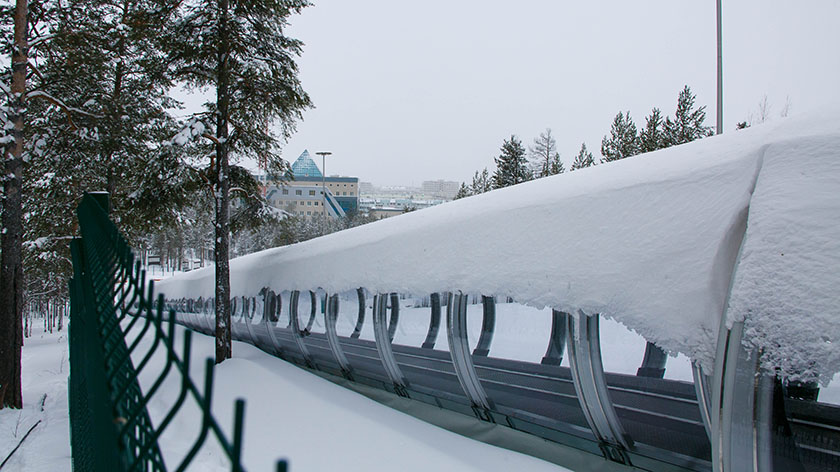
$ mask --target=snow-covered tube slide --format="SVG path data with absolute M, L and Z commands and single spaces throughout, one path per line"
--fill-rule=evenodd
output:
M 602 455 L 610 460 L 652 470 L 840 470 L 840 408 L 817 400 L 818 384 L 826 385 L 840 367 L 840 217 L 840 119 L 833 113 L 787 120 L 472 197 L 305 242 L 245 256 L 231 262 L 232 293 L 236 301 L 234 336 L 301 365 L 531 434 L 536 437 Z M 599 328 L 605 319 L 618 321 L 650 342 L 639 373 L 654 375 L 665 367 L 663 351 L 691 358 L 694 382 L 604 372 Z M 158 285 L 185 325 L 212 333 L 213 268 L 166 279 Z M 493 328 L 507 319 L 517 332 L 508 346 L 495 345 Z M 543 312 L 542 324 L 531 321 Z

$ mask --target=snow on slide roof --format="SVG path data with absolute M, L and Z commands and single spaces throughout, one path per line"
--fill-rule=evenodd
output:
M 254 253 L 231 261 L 232 295 L 255 295 L 263 286 L 278 290 L 306 290 L 320 288 L 332 293 L 363 287 L 374 292 L 428 293 L 453 290 L 511 297 L 524 304 L 553 307 L 570 312 L 598 313 L 614 318 L 670 352 L 681 352 L 711 368 L 720 317 L 729 303 L 729 321 L 746 318 L 749 341 L 773 351 L 770 357 L 790 374 L 805 370 L 827 382 L 840 365 L 840 290 L 840 115 L 837 111 L 783 120 L 611 163 L 517 185 L 396 217 L 289 246 Z M 187 273 L 161 282 L 158 288 L 170 298 L 213 296 L 213 268 Z

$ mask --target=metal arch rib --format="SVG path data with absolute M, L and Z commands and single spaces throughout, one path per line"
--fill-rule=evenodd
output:
M 280 354 L 283 352 L 279 342 L 276 337 L 275 330 L 278 317 L 281 307 L 281 297 L 278 297 L 272 290 L 266 289 L 265 296 L 263 322 L 266 326 L 270 340 L 275 351 L 275 353 Z
M 309 290 L 310 298 L 310 316 L 308 320 L 306 328 L 304 329 L 305 335 L 309 335 L 316 319 L 317 310 L 318 306 L 318 298 L 315 291 Z
M 451 356 L 459 382 L 468 398 L 474 406 L 486 411 L 494 408 L 493 402 L 487 395 L 479 380 L 473 364 L 469 346 L 467 328 L 467 296 L 459 292 L 455 294 L 450 293 L 447 308 L 447 335 L 449 343 Z M 490 419 L 487 415 L 484 419 Z
M 552 325 L 549 342 L 546 352 L 541 361 L 542 365 L 553 365 L 557 366 L 561 365 L 565 348 L 567 323 L 568 314 L 557 310 L 552 309 Z
M 598 315 L 588 316 L 579 309 L 577 315 L 567 316 L 567 351 L 574 384 L 582 410 L 596 438 L 603 444 L 614 447 L 618 447 L 619 451 L 613 451 L 608 448 L 602 448 L 609 459 L 621 462 L 627 462 L 626 456 L 620 451 L 632 448 L 633 441 L 624 430 L 617 416 L 613 405 L 609 397 L 606 381 L 604 375 L 600 349 Z M 618 456 L 612 453 L 619 452 Z
M 637 370 L 636 376 L 658 378 L 664 378 L 668 354 L 662 349 L 649 341 L 646 344 L 645 352 L 642 364 Z
M 390 303 L 391 311 L 390 318 L 388 326 L 388 331 L 389 339 L 392 343 L 395 336 L 399 320 L 399 307 L 400 309 L 399 295 L 396 293 L 390 293 Z
M 344 353 L 339 341 L 336 328 L 337 317 L 339 310 L 339 299 L 337 293 L 328 298 L 325 315 L 325 331 L 328 342 L 333 355 L 340 367 L 344 377 L 352 380 L 352 368 Z
M 696 397 L 698 402 L 698 406 L 700 410 L 700 415 L 704 425 L 707 435 L 711 439 L 711 391 L 709 383 L 709 378 L 704 373 L 702 368 L 697 361 L 692 360 L 691 365 Z
M 356 324 L 353 332 L 350 337 L 353 339 L 357 339 L 359 338 L 364 324 L 366 307 L 365 292 L 363 288 L 358 288 L 357 290 L 358 306 L 358 316 Z
M 388 326 L 386 318 L 387 304 L 388 294 L 378 294 L 374 296 L 373 305 L 373 321 L 375 341 L 376 347 L 382 364 L 398 395 L 408 397 L 407 390 L 408 382 L 403 375 L 398 365 L 394 356 L 388 331 Z
M 743 344 L 744 322 L 734 322 L 731 329 L 726 328 L 724 316 L 721 321 L 715 363 L 711 417 L 712 464 L 714 472 L 756 471 L 773 472 L 772 432 L 773 394 L 773 378 L 761 370 L 758 351 L 747 351 Z
M 253 319 L 255 315 L 256 311 L 256 298 L 254 297 L 247 298 L 243 297 L 243 313 L 242 318 L 249 336 L 252 344 L 257 345 L 257 339 L 254 333 L 252 326 Z
M 424 349 L 434 349 L 437 337 L 439 332 L 441 320 L 441 297 L 439 293 L 432 293 L 430 296 L 430 303 L 431 307 L 430 322 L 426 338 L 421 347 Z
M 486 357 L 488 356 L 494 333 L 496 316 L 496 305 L 495 298 L 491 296 L 482 296 L 482 300 L 483 314 L 481 331 L 477 345 L 473 352 L 473 356 L 481 356 Z
M 300 325 L 298 317 L 298 304 L 300 292 L 296 290 L 290 293 L 289 313 L 292 336 L 307 365 L 314 367 L 311 357 L 303 339 L 304 335 L 300 328 Z

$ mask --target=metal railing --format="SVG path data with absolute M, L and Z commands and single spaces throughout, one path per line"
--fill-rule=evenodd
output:
M 145 276 L 126 242 L 107 215 L 109 203 L 107 193 L 92 193 L 84 196 L 77 210 L 81 237 L 71 242 L 74 275 L 70 283 L 71 303 L 69 399 L 73 469 L 79 471 L 168 471 L 160 441 L 161 435 L 176 421 L 188 402 L 194 402 L 201 412 L 201 422 L 195 440 L 174 469 L 180 471 L 187 469 L 209 437 L 215 437 L 223 453 L 229 459 L 232 471 L 242 471 L 242 437 L 245 401 L 236 399 L 232 440 L 228 438 L 212 415 L 213 361 L 207 358 L 203 388 L 196 386 L 190 376 L 191 331 L 184 331 L 181 355 L 175 350 L 175 316 L 165 313 L 162 295 L 155 300 L 153 284 L 149 283 L 146 291 Z M 177 398 L 155 425 L 146 408 L 168 378 L 176 378 L 180 385 Z M 166 356 L 165 363 L 144 392 L 138 381 L 140 374 L 159 367 L 151 359 L 160 352 Z M 278 461 L 278 470 L 286 470 L 286 461 Z

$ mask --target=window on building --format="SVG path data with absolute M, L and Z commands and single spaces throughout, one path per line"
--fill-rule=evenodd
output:
M 310 216 L 311 216 L 311 211 L 307 211 L 307 215 Z
M 309 195 L 314 196 L 316 194 L 315 190 L 310 190 L 309 193 Z
M 312 205 L 312 201 L 307 201 L 307 205 L 311 206 Z
M 345 196 L 347 195 L 347 192 L 343 192 L 342 195 Z
M 288 195 L 289 193 L 288 189 L 283 189 L 282 192 L 283 195 Z
M 296 190 L 295 193 L 295 195 L 302 195 L 302 191 L 300 190 Z
M 315 201 L 314 204 L 315 206 L 319 206 L 319 202 L 317 201 Z

